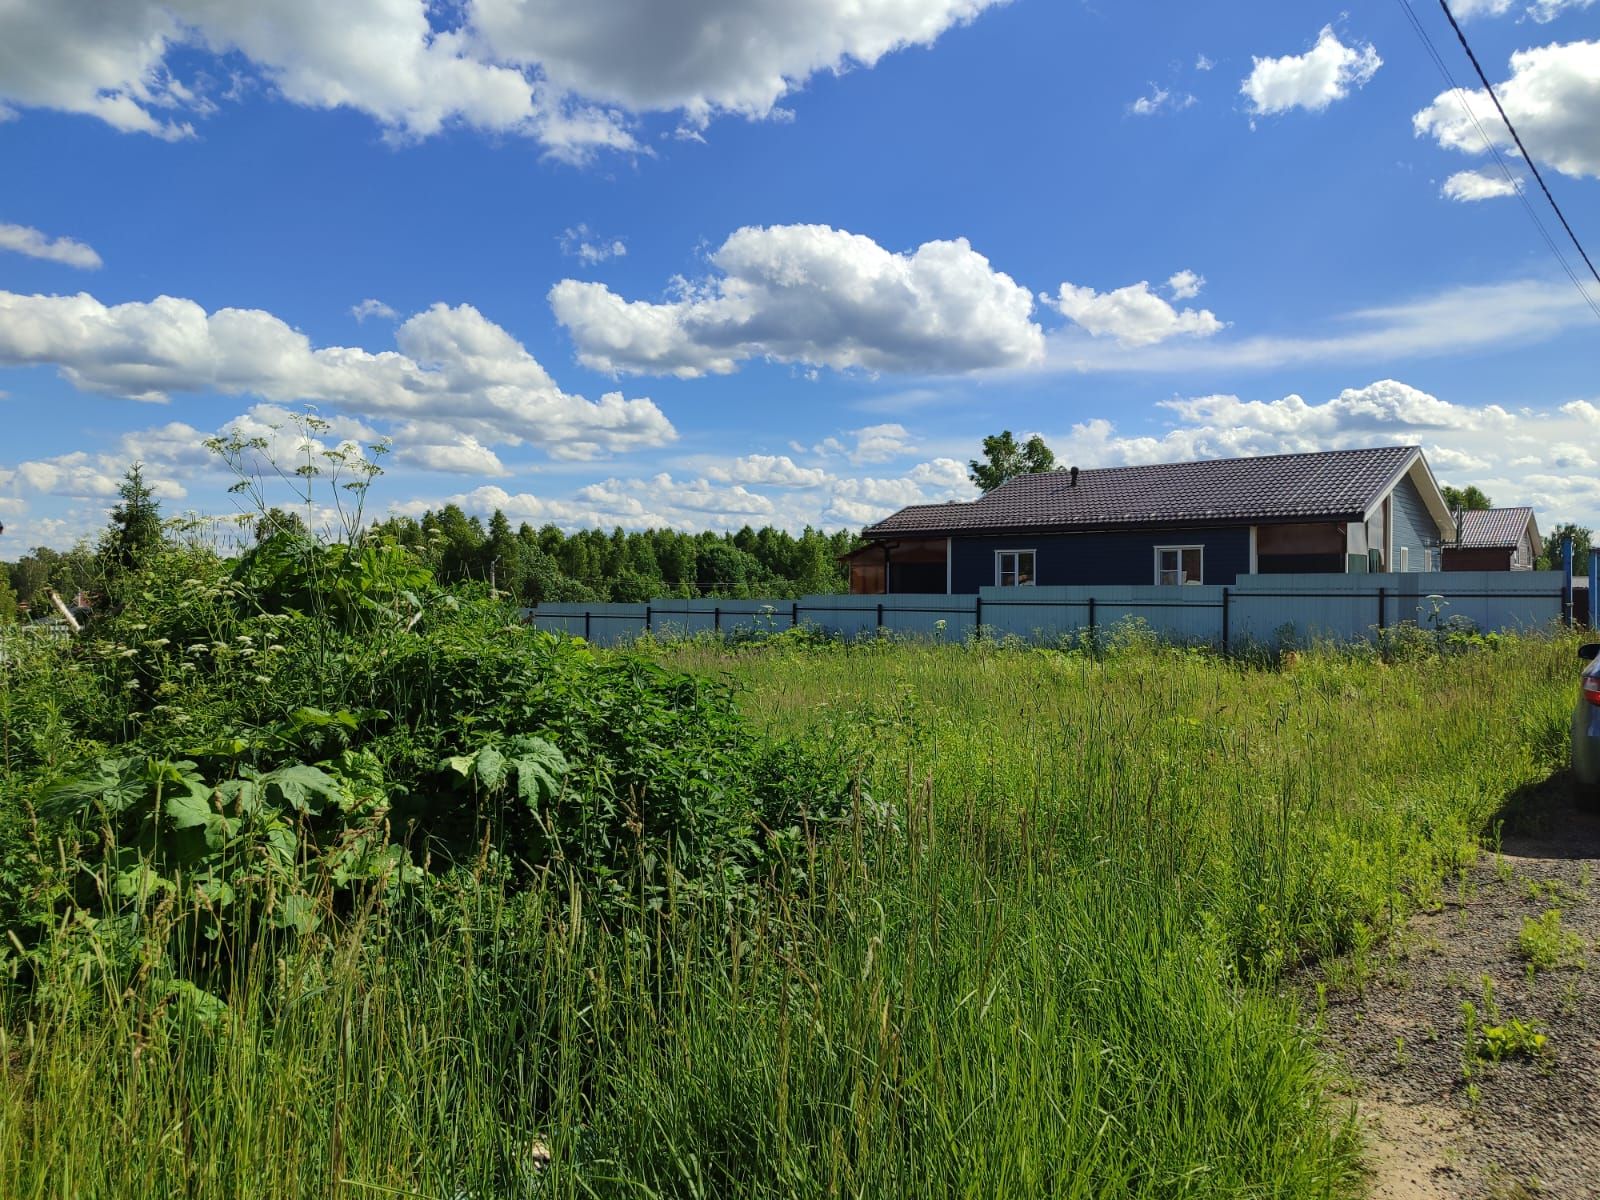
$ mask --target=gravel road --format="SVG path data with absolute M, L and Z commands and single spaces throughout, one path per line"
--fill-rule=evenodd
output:
M 1448 887 L 1441 909 L 1412 917 L 1361 989 L 1328 994 L 1324 1043 L 1347 1071 L 1367 1137 L 1373 1196 L 1385 1200 L 1546 1197 L 1600 1199 L 1600 814 L 1577 806 L 1564 775 L 1517 798 L 1506 810 L 1500 853 L 1486 851 Z M 1547 1037 L 1543 1052 L 1490 1061 L 1468 1045 L 1465 1003 L 1473 1004 L 1481 1026 L 1533 1021 Z M 1559 908 L 1559 930 L 1569 936 L 1565 965 L 1532 971 L 1518 941 L 1525 919 L 1539 917 Z

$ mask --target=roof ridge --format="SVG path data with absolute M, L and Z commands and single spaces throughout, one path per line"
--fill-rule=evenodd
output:
M 1394 484 L 1421 449 L 1414 445 L 1382 445 L 1331 450 L 1181 460 L 1176 462 L 1079 469 L 1075 481 L 1067 468 L 1016 476 L 972 501 L 956 504 L 918 504 L 905 507 L 868 528 L 869 535 L 1039 528 L 1093 528 L 1149 523 L 1248 522 L 1259 520 L 1359 519 L 1375 497 Z

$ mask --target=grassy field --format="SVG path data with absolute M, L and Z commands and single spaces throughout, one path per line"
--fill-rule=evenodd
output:
M 1129 638 L 1100 654 L 978 644 L 647 648 L 638 659 L 734 686 L 749 738 L 784 740 L 849 772 L 849 800 L 838 816 L 772 834 L 752 888 L 721 900 L 668 871 L 662 888 L 624 871 L 611 884 L 638 901 L 603 908 L 569 875 L 526 871 L 488 850 L 408 893 L 358 893 L 311 933 L 229 959 L 228 988 L 198 989 L 153 952 L 113 962 L 85 923 L 137 918 L 204 958 L 206 931 L 181 891 L 95 916 L 56 903 L 50 928 L 5 952 L 12 981 L 0 1000 L 0 1194 L 7 1197 L 576 1196 L 1322 1197 L 1360 1194 L 1359 1132 L 1323 1074 L 1314 1014 L 1297 1002 L 1293 968 L 1313 958 L 1332 962 L 1332 980 L 1357 985 L 1368 953 L 1407 906 L 1434 904 L 1516 790 L 1560 770 L 1573 672 L 1570 640 L 1507 639 L 1442 655 L 1420 644 L 1396 656 L 1313 651 L 1251 666 Z M 76 675 L 54 665 L 57 712 L 39 713 L 41 689 L 0 702 L 13 816 L 4 870 L 19 872 L 41 851 L 34 812 L 50 725 L 72 725 Z

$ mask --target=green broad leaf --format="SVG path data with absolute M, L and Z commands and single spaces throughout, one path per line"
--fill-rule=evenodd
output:
M 141 760 L 137 756 L 99 759 L 92 774 L 56 784 L 45 792 L 41 807 L 46 815 L 58 818 L 74 818 L 86 815 L 98 805 L 110 816 L 119 816 L 141 801 L 146 793 L 146 783 Z
M 303 934 L 308 933 L 315 929 L 319 923 L 315 905 L 311 899 L 300 895 L 290 895 L 281 899 L 275 907 L 272 918 L 275 925 L 281 929 L 290 929 Z
M 242 822 L 238 819 L 216 814 L 205 825 L 205 838 L 207 850 L 214 854 L 223 850 L 236 839 Z
M 251 816 L 258 810 L 261 800 L 261 790 L 256 780 L 249 778 L 240 778 L 226 781 L 218 785 L 217 792 L 222 797 L 224 808 L 233 808 L 243 816 Z
M 452 771 L 464 779 L 470 777 L 474 768 L 475 756 L 467 755 L 457 755 L 441 760 L 440 769 L 448 771 Z
M 348 799 L 338 781 L 319 768 L 303 764 L 293 764 L 262 775 L 260 782 L 263 792 L 270 795 L 275 793 L 283 802 L 299 812 L 317 814 L 327 805 L 342 806 Z
M 268 864 L 283 876 L 291 875 L 295 868 L 298 846 L 296 834 L 287 824 L 279 821 L 269 828 L 264 839 L 265 858 Z
M 166 982 L 166 993 L 172 1012 L 181 1018 L 192 1019 L 205 1028 L 214 1028 L 225 1019 L 229 1011 L 227 1004 L 217 996 L 185 980 L 177 979 Z
M 204 786 L 203 780 L 194 762 L 187 760 L 174 761 L 151 758 L 145 760 L 143 775 L 152 787 L 159 787 L 164 792 L 168 785 L 189 786 L 199 785 Z
M 298 728 L 315 728 L 335 726 L 353 730 L 359 726 L 356 714 L 343 710 L 332 712 L 312 707 L 303 707 L 290 714 L 290 722 Z
M 511 762 L 516 774 L 518 797 L 532 809 L 537 809 L 556 795 L 568 770 L 568 763 L 558 748 L 544 739 L 535 737 L 520 737 L 513 742 L 517 755 Z
M 251 748 L 252 743 L 238 736 L 219 736 L 206 744 L 189 748 L 183 752 L 200 757 L 213 757 L 238 758 Z
M 211 806 L 209 789 L 202 787 L 191 787 L 185 790 L 168 795 L 164 802 L 165 815 L 173 828 L 180 830 L 205 826 L 217 815 Z
M 219 908 L 232 904 L 236 898 L 235 890 L 226 880 L 216 876 L 212 876 L 195 884 L 195 890 L 213 906 Z
M 475 767 L 477 777 L 487 791 L 496 793 L 505 785 L 509 769 L 505 757 L 493 747 L 485 747 L 477 753 Z
M 159 891 L 170 892 L 174 890 L 174 883 L 158 873 L 143 862 L 119 872 L 114 881 L 114 889 L 119 898 L 128 899 L 150 896 Z

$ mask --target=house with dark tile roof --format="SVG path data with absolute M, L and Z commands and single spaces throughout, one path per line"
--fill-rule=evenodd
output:
M 1543 545 L 1531 507 L 1461 511 L 1458 515 L 1455 537 L 1443 547 L 1443 565 L 1446 570 L 1516 571 L 1533 569 Z
M 866 545 L 849 555 L 852 593 L 972 593 L 986 586 L 1231 584 L 1244 574 L 1371 571 L 1420 571 L 1441 569 L 1440 551 L 1457 536 L 1453 517 L 1419 446 L 1387 447 L 1098 469 L 1071 468 L 1016 477 L 974 501 L 909 506 L 864 530 Z

